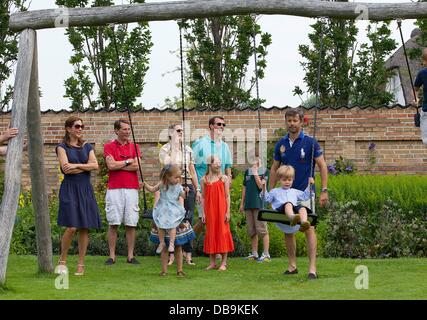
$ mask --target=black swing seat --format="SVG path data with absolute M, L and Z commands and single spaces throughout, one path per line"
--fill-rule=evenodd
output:
M 258 220 L 262 221 L 271 222 L 276 222 L 284 224 L 290 225 L 290 221 L 286 215 L 285 213 L 279 211 L 266 209 L 263 209 L 259 211 L 258 216 Z M 317 215 L 313 214 L 314 213 L 309 213 L 307 217 L 308 220 L 313 227 L 317 224 Z

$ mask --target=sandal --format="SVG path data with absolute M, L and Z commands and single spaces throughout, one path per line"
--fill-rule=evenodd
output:
M 167 272 L 162 271 L 162 273 L 161 271 L 159 275 L 162 276 L 162 277 L 167 275 Z
M 84 274 L 84 265 L 80 264 L 78 264 L 77 267 L 77 272 L 73 275 L 79 276 L 83 276 Z
M 68 269 L 66 265 L 66 261 L 59 261 L 57 266 L 55 270 L 57 273 L 58 274 L 66 274 L 68 273 Z
M 210 265 L 206 268 L 204 269 L 207 270 L 217 269 L 217 267 L 215 264 L 214 266 Z
M 174 262 L 175 258 L 173 253 L 170 253 L 169 258 L 168 265 L 172 265 Z
M 185 277 L 187 274 L 186 273 L 182 271 L 178 271 L 177 274 L 178 277 Z
M 310 222 L 308 221 L 304 221 L 306 222 L 302 222 L 300 225 L 300 229 L 299 230 L 300 232 L 304 232 L 308 230 L 311 226 Z
M 194 260 L 189 260 L 187 261 L 186 259 L 186 264 L 191 265 L 197 265 L 192 261 Z
M 218 270 L 219 271 L 226 271 L 227 270 L 227 266 L 225 265 L 223 265 L 219 267 Z

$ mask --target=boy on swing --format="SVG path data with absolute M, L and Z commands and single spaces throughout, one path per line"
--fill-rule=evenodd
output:
M 306 201 L 310 199 L 310 193 L 311 185 L 314 184 L 314 179 L 310 176 L 308 185 L 305 191 L 301 191 L 292 187 L 295 176 L 295 170 L 292 166 L 284 165 L 277 170 L 277 176 L 280 182 L 281 187 L 272 189 L 270 192 L 266 191 L 266 182 L 262 180 L 263 190 L 260 195 L 265 201 L 271 203 L 274 210 L 281 212 L 284 212 L 290 221 L 290 225 L 293 226 L 300 222 L 300 227 L 299 231 L 304 232 L 309 229 L 311 225 L 308 219 L 308 213 L 312 213 L 310 209 L 297 204 L 298 201 Z

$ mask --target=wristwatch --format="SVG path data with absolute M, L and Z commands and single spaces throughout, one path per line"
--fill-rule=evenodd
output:
M 322 187 L 321 192 L 328 192 L 328 189 L 327 188 L 323 188 Z

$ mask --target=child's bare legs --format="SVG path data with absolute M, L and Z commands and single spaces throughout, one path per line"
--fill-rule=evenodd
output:
M 310 227 L 311 225 L 307 218 L 307 212 L 306 208 L 302 207 L 303 208 L 300 208 L 298 212 L 299 212 L 301 224 L 300 222 L 300 231 L 303 232 L 307 231 Z
M 161 253 L 166 246 L 165 241 L 165 229 L 158 228 L 158 234 L 160 243 L 156 251 L 157 253 Z
M 171 254 L 172 253 L 175 251 L 174 242 L 175 244 L 176 232 L 176 228 L 170 228 L 172 229 L 168 229 L 169 237 L 170 241 L 169 242 L 169 246 L 168 250 Z
M 290 225 L 293 226 L 295 226 L 300 220 L 300 215 L 298 214 L 294 214 L 294 208 L 292 204 L 292 203 L 286 203 L 285 206 L 284 210 L 286 215 L 290 221 Z
M 209 265 L 206 269 L 206 270 L 210 270 L 216 268 L 216 254 L 210 254 L 209 256 L 210 260 L 210 264 Z
M 221 260 L 221 264 L 219 268 L 218 269 L 219 271 L 223 271 L 227 270 L 227 258 L 228 254 L 227 253 L 223 253 L 222 255 L 221 253 L 222 258 Z

